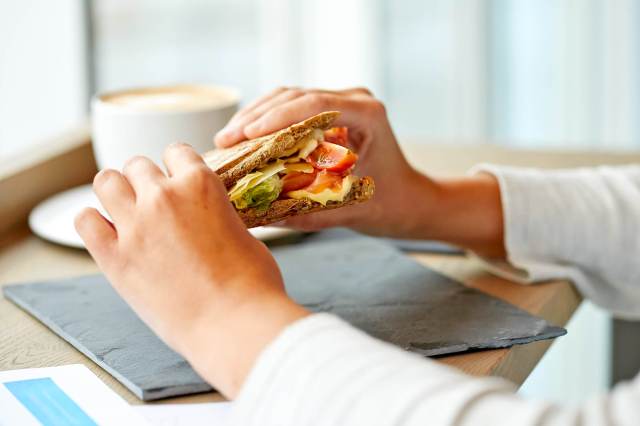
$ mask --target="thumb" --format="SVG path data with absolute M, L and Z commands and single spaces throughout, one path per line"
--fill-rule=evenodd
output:
M 277 224 L 302 231 L 310 232 L 332 227 L 350 227 L 356 219 L 357 209 L 353 209 L 358 206 L 350 206 L 332 210 L 322 211 L 296 216 L 290 216 Z

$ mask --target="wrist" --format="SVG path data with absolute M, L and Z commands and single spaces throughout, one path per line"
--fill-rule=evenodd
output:
M 260 295 L 224 306 L 218 305 L 208 313 L 200 317 L 190 331 L 188 340 L 184 345 L 185 349 L 182 353 L 196 371 L 208 382 L 227 397 L 234 398 L 237 394 L 260 354 L 287 326 L 311 313 L 294 302 L 284 294 Z
M 504 242 L 503 215 L 499 183 L 493 175 L 482 173 L 471 177 L 441 179 L 434 182 L 437 187 L 435 192 L 434 203 L 437 207 L 431 217 L 430 238 L 445 241 L 489 257 L 504 257 L 505 253 Z
M 408 239 L 425 239 L 432 238 L 432 216 L 439 214 L 438 195 L 439 188 L 435 181 L 408 166 L 404 173 L 396 179 L 395 187 L 388 192 L 392 195 L 383 203 L 379 217 L 375 217 L 374 225 L 378 226 L 376 232 L 389 237 Z
M 433 179 L 412 169 L 401 179 L 403 189 L 395 191 L 394 198 L 385 203 L 384 215 L 385 219 L 384 233 L 388 236 L 411 239 L 431 239 L 447 242 L 479 253 L 491 257 L 504 257 L 502 209 L 499 184 L 493 176 L 488 174 L 480 174 L 470 177 Z

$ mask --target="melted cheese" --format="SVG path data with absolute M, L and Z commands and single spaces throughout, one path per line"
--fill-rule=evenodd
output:
M 304 144 L 300 149 L 298 154 L 298 158 L 302 159 L 307 157 L 312 152 L 316 149 L 320 141 L 324 140 L 324 136 L 322 131 L 316 128 L 313 134 L 313 138 Z
M 306 198 L 326 206 L 329 201 L 342 202 L 350 191 L 353 184 L 357 179 L 355 176 L 350 175 L 343 178 L 341 185 L 339 190 L 334 190 L 327 188 L 318 193 L 315 193 L 304 190 L 298 190 L 289 192 L 286 194 L 289 198 L 298 199 L 302 199 Z
M 231 201 L 237 200 L 248 190 L 258 185 L 274 175 L 285 169 L 284 161 L 278 159 L 277 161 L 255 172 L 249 174 L 238 180 L 228 193 Z
M 311 133 L 301 140 L 292 148 L 282 154 L 281 158 L 286 158 L 285 162 L 296 162 L 308 156 L 318 145 L 324 138 L 324 132 L 319 129 L 315 129 Z
M 295 172 L 312 173 L 314 172 L 314 168 L 311 164 L 303 162 L 299 162 L 295 163 L 289 163 L 285 164 L 285 167 L 287 172 L 291 171 Z

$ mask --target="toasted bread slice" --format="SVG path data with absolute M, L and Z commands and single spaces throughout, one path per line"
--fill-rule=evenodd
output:
M 230 148 L 213 150 L 205 153 L 203 157 L 208 166 L 218 174 L 225 185 L 228 189 L 237 181 L 251 172 L 264 166 L 271 160 L 279 158 L 283 153 L 290 149 L 299 141 L 308 135 L 315 129 L 328 129 L 340 113 L 336 111 L 329 111 L 317 115 L 287 128 L 259 138 L 242 142 Z
M 369 177 L 364 177 L 353 183 L 352 187 L 350 191 L 342 202 L 328 202 L 326 206 L 316 202 L 306 199 L 283 199 L 274 201 L 266 211 L 253 208 L 251 209 L 240 210 L 238 213 L 248 228 L 262 226 L 281 221 L 288 217 L 337 208 L 355 204 L 369 200 L 373 196 L 375 189 L 375 185 L 373 179 Z

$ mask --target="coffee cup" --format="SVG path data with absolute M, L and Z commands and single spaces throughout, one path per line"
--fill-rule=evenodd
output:
M 203 85 L 174 85 L 122 90 L 96 95 L 92 101 L 92 133 L 94 154 L 99 169 L 112 168 L 121 169 L 126 161 L 133 156 L 142 155 L 150 158 L 158 164 L 162 164 L 162 154 L 167 145 L 177 142 L 183 142 L 192 145 L 196 151 L 203 153 L 213 148 L 212 142 L 215 133 L 224 127 L 238 108 L 239 96 L 237 91 L 227 87 Z

